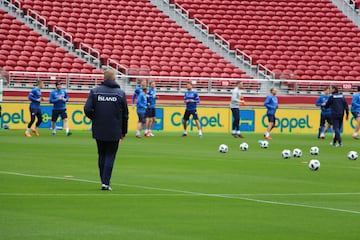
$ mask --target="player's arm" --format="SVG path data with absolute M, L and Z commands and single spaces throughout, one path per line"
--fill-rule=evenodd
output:
M 264 106 L 267 108 L 272 108 L 271 103 L 271 97 L 269 96 L 267 96 L 264 102 Z
M 352 102 L 351 105 L 357 109 L 360 108 L 360 95 L 358 94 L 356 95 L 352 98 Z
M 84 106 L 84 112 L 87 117 L 92 120 L 95 116 L 94 103 L 94 95 L 93 90 L 91 90 L 88 97 L 86 102 Z
M 69 97 L 66 91 L 64 91 L 64 101 L 67 102 L 69 101 Z
M 194 99 L 195 104 L 196 103 L 200 103 L 200 98 L 198 94 L 199 93 L 196 93 Z
M 126 96 L 125 93 L 122 93 L 121 96 L 121 103 L 123 108 L 122 115 L 122 120 L 123 118 L 122 125 L 122 139 L 126 136 L 128 129 L 128 117 L 129 113 L 128 112 L 128 108 L 126 100 Z
M 349 118 L 349 108 L 348 103 L 347 103 L 345 98 L 343 96 L 343 103 L 346 115 L 346 120 L 350 119 Z
M 330 96 L 326 103 L 321 104 L 326 108 L 329 108 L 330 106 L 333 102 L 333 96 Z
M 56 94 L 53 90 L 50 94 L 49 101 L 50 103 L 54 103 L 58 102 L 58 97 L 57 99 Z
M 41 100 L 41 98 L 38 98 L 36 95 L 34 90 L 32 90 L 29 94 L 28 99 L 32 101 L 36 101 L 40 102 Z
M 316 102 L 315 105 L 315 106 L 320 107 L 322 106 L 322 101 L 321 97 L 319 97 Z

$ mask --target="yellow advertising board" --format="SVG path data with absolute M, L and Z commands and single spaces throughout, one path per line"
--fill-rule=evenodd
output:
M 312 133 L 317 134 L 320 118 L 320 111 L 316 109 L 278 109 L 276 116 L 276 125 L 273 132 L 282 133 Z M 231 132 L 232 117 L 230 109 L 225 107 L 220 108 L 216 107 L 199 107 L 198 112 L 199 120 L 202 126 L 204 132 Z M 29 108 L 29 103 L 2 103 L 2 116 L 1 125 L 7 125 L 12 129 L 25 129 L 30 119 Z M 176 131 L 181 132 L 183 129 L 182 118 L 184 113 L 185 107 L 169 107 L 165 106 L 156 108 L 157 122 L 155 126 L 155 130 L 162 131 Z M 240 112 L 241 119 L 240 126 L 241 131 L 264 133 L 267 127 L 267 122 L 266 109 L 262 108 L 243 108 Z M 84 114 L 82 104 L 68 104 L 67 109 L 69 125 L 72 130 L 88 130 L 91 126 L 91 122 Z M 41 107 L 43 115 L 43 121 L 42 128 L 50 128 L 51 118 L 51 105 L 45 105 Z M 129 106 L 129 132 L 136 129 L 138 117 L 137 118 L 136 110 L 133 106 Z M 343 132 L 347 134 L 352 133 L 355 125 L 355 120 L 351 117 L 349 121 L 344 121 L 344 125 Z M 188 130 L 197 132 L 196 126 L 194 121 L 191 117 L 188 126 Z M 61 125 L 60 121 L 56 124 Z

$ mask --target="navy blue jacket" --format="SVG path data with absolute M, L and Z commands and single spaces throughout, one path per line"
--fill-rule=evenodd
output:
M 117 141 L 121 138 L 126 135 L 128 128 L 128 109 L 125 92 L 121 90 L 119 85 L 114 80 L 105 80 L 101 85 L 91 90 L 85 105 L 84 110 L 86 116 L 92 120 L 92 134 L 95 139 L 102 141 Z
M 329 98 L 327 102 L 326 103 L 325 108 L 331 108 L 331 116 L 334 117 L 343 117 L 344 115 L 344 111 L 346 112 L 346 116 L 350 115 L 349 114 L 349 108 L 347 103 L 343 95 L 337 92 L 334 92 Z

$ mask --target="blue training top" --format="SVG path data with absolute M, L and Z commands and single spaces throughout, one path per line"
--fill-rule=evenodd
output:
M 191 111 L 196 110 L 197 104 L 198 103 L 200 102 L 200 99 L 197 92 L 192 90 L 185 92 L 184 98 L 184 102 L 186 103 L 186 110 L 187 110 Z M 187 102 L 186 101 L 188 100 L 192 100 L 194 101 Z
M 153 88 L 149 88 L 147 101 L 149 109 L 150 108 L 155 108 L 156 106 L 156 90 Z
M 315 104 L 316 106 L 321 107 L 321 114 L 324 115 L 330 115 L 331 113 L 331 108 L 325 108 L 322 104 L 327 102 L 329 98 L 329 95 L 320 95 Z
M 357 93 L 353 95 L 351 106 L 351 112 L 360 112 L 360 93 Z
M 145 114 L 146 113 L 147 105 L 147 99 L 145 93 L 141 92 L 140 93 L 137 98 L 137 113 L 141 114 Z
M 278 100 L 276 96 L 272 95 L 268 95 L 265 100 L 264 103 L 264 105 L 267 109 L 267 115 L 275 115 L 276 111 L 278 107 Z
M 59 90 L 54 90 L 50 93 L 50 97 L 49 102 L 52 103 L 53 103 L 53 109 L 56 110 L 65 110 L 66 108 L 66 103 L 69 99 L 69 98 L 65 90 L 61 89 Z M 64 101 L 65 100 L 67 101 Z
M 138 98 L 139 94 L 143 91 L 141 86 L 140 86 L 136 88 L 132 96 L 132 103 L 133 105 Z
M 41 90 L 37 87 L 36 87 L 32 89 L 28 96 L 28 99 L 31 100 L 30 107 L 31 108 L 39 108 L 40 106 L 40 102 L 37 100 L 42 97 L 41 92 Z

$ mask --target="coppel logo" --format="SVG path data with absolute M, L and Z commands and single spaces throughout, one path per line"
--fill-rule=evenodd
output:
M 306 117 L 302 118 L 276 118 L 275 121 L 275 128 L 279 128 L 281 133 L 282 132 L 288 130 L 288 132 L 292 132 L 292 130 L 298 128 L 302 129 L 306 128 L 310 129 L 314 127 L 310 126 L 309 120 L 309 116 L 307 114 Z M 262 120 L 262 124 L 264 127 L 268 127 L 267 120 L 267 115 L 263 115 Z
M 6 125 L 9 124 L 26 124 L 25 118 L 24 115 L 24 110 L 22 109 L 18 112 L 11 113 L 5 112 L 2 113 L 1 121 L 2 119 L 2 124 Z
M 207 127 L 215 128 L 216 127 L 223 127 L 223 125 L 221 122 L 221 116 L 219 113 L 214 116 L 203 116 L 199 117 L 199 121 L 201 125 L 202 128 Z M 174 127 L 179 127 L 183 125 L 183 115 L 179 112 L 175 112 L 171 114 L 170 119 L 171 125 L 176 126 Z M 193 128 L 196 128 L 196 124 L 192 116 L 189 120 L 189 126 L 190 130 L 193 130 Z
M 353 129 L 355 129 L 357 122 L 355 118 L 353 117 L 351 117 L 350 120 L 350 127 Z
M 88 118 L 86 116 L 83 111 L 79 110 L 74 110 L 72 114 L 71 115 L 71 119 L 73 124 L 76 125 L 91 125 L 91 120 Z

